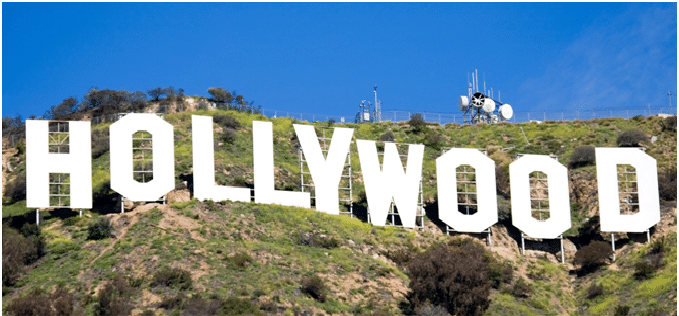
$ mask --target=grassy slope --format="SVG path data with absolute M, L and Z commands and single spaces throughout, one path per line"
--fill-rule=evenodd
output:
M 154 308 L 160 298 L 172 295 L 177 291 L 152 286 L 150 279 L 154 272 L 164 266 L 183 267 L 192 271 L 196 292 L 216 293 L 223 297 L 230 296 L 252 297 L 255 304 L 279 307 L 291 311 L 312 308 L 315 312 L 350 313 L 375 311 L 398 312 L 398 302 L 403 299 L 408 278 L 396 265 L 383 259 L 388 250 L 397 248 L 420 249 L 445 238 L 435 231 L 419 232 L 395 228 L 377 228 L 344 216 L 330 216 L 303 209 L 250 204 L 207 204 L 194 201 L 169 208 L 162 206 L 141 208 L 129 215 L 105 215 L 114 219 L 118 238 L 95 241 L 86 241 L 86 225 L 100 215 L 94 209 L 93 218 L 85 217 L 75 226 L 62 227 L 60 217 L 44 213 L 49 253 L 21 282 L 16 290 L 4 297 L 3 304 L 7 304 L 15 296 L 35 288 L 50 289 L 55 285 L 67 285 L 91 313 L 93 301 L 86 298 L 96 293 L 102 281 L 111 279 L 115 269 L 136 278 L 146 276 L 140 287 L 141 297 L 134 304 L 140 308 Z M 619 299 L 627 303 L 638 313 L 656 308 L 677 312 L 671 296 L 676 290 L 676 234 L 673 234 L 673 254 L 663 269 L 650 280 L 643 281 L 632 278 L 633 263 L 641 259 L 645 249 L 634 249 L 618 260 L 619 270 L 608 270 L 573 281 L 567 266 L 527 257 L 513 263 L 516 271 L 548 276 L 546 280 L 527 280 L 534 293 L 528 298 L 518 298 L 494 290 L 488 314 L 572 314 L 578 310 L 586 314 L 612 314 Z M 476 126 L 430 126 L 431 132 L 441 135 L 443 142 L 427 146 L 423 168 L 425 200 L 432 201 L 436 195 L 434 159 L 440 155 L 439 146 L 486 148 L 496 163 L 506 168 L 516 153 L 557 154 L 562 162 L 566 161 L 576 146 L 614 147 L 617 133 L 630 128 L 640 128 L 650 135 L 659 135 L 659 140 L 646 151 L 657 160 L 660 169 L 676 164 L 676 133 L 660 133 L 659 119 L 651 117 L 632 120 L 617 119 L 564 123 L 480 125 Z M 222 145 L 216 152 L 217 181 L 223 184 L 252 184 L 252 120 L 270 120 L 262 116 L 229 111 L 243 126 L 233 144 Z M 277 174 L 277 187 L 293 189 L 298 188 L 299 163 L 296 150 L 290 146 L 293 133 L 292 120 L 285 118 L 274 119 L 275 166 L 290 172 Z M 176 181 L 191 171 L 190 114 L 214 115 L 217 111 L 166 115 L 166 120 L 175 126 Z M 406 124 L 385 122 L 373 124 L 334 124 L 338 126 L 355 128 L 355 138 L 376 140 L 388 130 L 392 130 L 398 143 L 432 143 L 424 134 L 414 134 Z M 314 273 L 324 276 L 331 289 L 330 299 L 322 304 L 299 292 L 301 277 Z M 330 249 L 300 246 L 294 242 L 301 232 L 312 232 L 340 240 L 342 247 Z M 93 189 L 104 192 L 109 178 L 107 153 L 93 161 Z M 30 214 L 23 201 L 3 208 L 3 220 Z M 363 189 L 356 148 L 352 144 L 355 200 Z M 605 295 L 584 301 L 584 292 L 591 282 L 604 283 Z M 253 259 L 252 264 L 240 268 L 229 258 L 246 251 Z M 315 123 L 318 132 L 327 127 L 327 123 Z M 531 145 L 527 145 L 519 126 L 523 129 Z M 595 172 L 590 167 L 578 172 Z M 578 300 L 583 300 L 587 309 L 582 308 Z M 331 136 L 332 130 L 327 128 L 325 136 Z M 582 214 L 574 213 L 573 218 L 580 218 Z M 92 128 L 107 128 L 107 124 Z

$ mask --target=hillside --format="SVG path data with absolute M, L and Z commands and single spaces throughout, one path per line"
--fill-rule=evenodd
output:
M 355 139 L 382 140 L 426 145 L 423 167 L 423 191 L 426 215 L 424 230 L 372 226 L 365 221 L 366 200 L 355 143 L 351 151 L 354 219 L 346 215 L 332 216 L 305 209 L 248 203 L 200 202 L 191 198 L 190 186 L 192 181 L 191 114 L 212 115 L 215 119 L 215 164 L 217 183 L 253 187 L 252 120 L 273 121 L 276 189 L 300 191 L 298 144 L 292 125 L 294 120 L 235 111 L 202 111 L 167 114 L 164 119 L 175 127 L 175 189 L 167 196 L 169 204 L 127 202 L 124 215 L 119 213 L 119 196 L 109 189 L 108 123 L 92 125 L 94 208 L 81 217 L 66 208 L 41 212 L 41 233 L 46 243 L 46 254 L 24 266 L 14 285 L 3 284 L 3 311 L 30 295 L 55 295 L 57 288 L 65 288 L 76 311 L 89 316 L 106 306 L 137 315 L 171 315 L 205 313 L 210 307 L 226 314 L 401 314 L 410 312 L 408 263 L 416 253 L 422 253 L 435 244 L 470 237 L 492 254 L 491 264 L 512 266 L 512 277 L 492 286 L 485 315 L 601 315 L 622 313 L 626 306 L 629 315 L 676 315 L 676 180 L 677 142 L 676 129 L 667 129 L 663 117 L 618 118 L 587 121 L 464 126 L 428 124 L 419 131 L 406 122 L 360 124 L 314 123 L 318 135 L 332 136 L 332 127 L 353 127 Z M 650 138 L 642 143 L 648 154 L 657 160 L 661 187 L 674 179 L 674 195 L 661 201 L 662 221 L 651 230 L 651 243 L 646 242 L 645 234 L 616 234 L 616 259 L 586 274 L 573 262 L 576 252 L 595 240 L 610 241 L 610 235 L 599 233 L 595 166 L 587 163 L 568 169 L 573 227 L 564 234 L 566 264 L 562 264 L 558 241 L 526 241 L 527 253 L 522 256 L 520 232 L 511 225 L 507 169 L 517 154 L 553 154 L 567 166 L 578 146 L 615 147 L 619 133 L 637 128 Z M 492 246 L 486 245 L 485 235 L 447 234 L 437 215 L 435 159 L 448 147 L 485 148 L 498 167 L 498 202 L 500 222 L 492 226 Z M 3 221 L 3 249 L 13 230 L 35 222 L 35 210 L 26 209 L 21 193 L 21 178 L 26 166 L 22 145 L 3 151 Z M 89 228 L 104 217 L 113 224 L 113 237 L 96 240 L 89 239 Z M 318 276 L 328 292 L 314 290 L 312 276 Z M 643 266 L 654 258 L 653 268 Z M 3 274 L 5 269 L 5 254 L 3 250 Z

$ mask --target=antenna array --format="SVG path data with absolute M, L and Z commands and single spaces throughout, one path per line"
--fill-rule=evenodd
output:
M 468 96 L 461 95 L 458 102 L 459 109 L 464 113 L 463 117 L 464 123 L 469 124 L 485 123 L 492 124 L 508 120 L 513 116 L 513 109 L 509 104 L 505 104 L 500 101 L 493 99 L 493 90 L 491 86 L 490 91 L 486 90 L 485 74 L 484 72 L 483 91 L 479 91 L 478 76 L 478 70 L 476 69 L 471 75 L 471 82 L 469 82 L 469 73 L 468 76 Z

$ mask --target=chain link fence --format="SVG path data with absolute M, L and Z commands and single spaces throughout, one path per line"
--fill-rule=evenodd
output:
M 589 120 L 605 118 L 630 118 L 636 116 L 646 116 L 662 114 L 671 115 L 677 115 L 677 107 L 639 107 L 599 109 L 584 110 L 515 112 L 512 118 L 506 121 L 512 123 L 522 123 L 534 121 L 568 121 Z M 413 114 L 419 113 L 426 122 L 444 125 L 449 123 L 464 124 L 464 117 L 462 113 L 438 113 L 422 111 L 381 111 L 381 121 L 401 122 L 409 121 Z M 339 115 L 326 115 L 265 109 L 253 110 L 253 114 L 257 112 L 270 118 L 285 117 L 301 121 L 314 122 L 354 123 L 358 114 L 345 116 Z M 93 117 L 91 121 L 93 125 L 117 121 L 127 113 L 118 113 Z M 6 136 L 3 148 L 13 147 L 25 138 L 25 133 Z M 165 113 L 155 113 L 161 115 Z

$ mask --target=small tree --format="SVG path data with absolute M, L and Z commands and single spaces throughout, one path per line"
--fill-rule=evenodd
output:
M 583 247 L 576 252 L 574 260 L 574 264 L 581 265 L 582 270 L 591 270 L 595 269 L 600 266 L 606 264 L 607 261 L 613 253 L 611 246 L 607 242 L 601 241 L 591 241 L 587 246 Z
M 213 89 L 212 87 L 208 89 L 208 93 L 212 94 L 212 99 L 218 102 L 223 103 L 231 103 L 233 100 L 233 96 L 231 93 L 220 87 L 214 88 Z
M 416 113 L 411 116 L 409 123 L 415 133 L 420 133 L 425 128 L 426 124 L 421 114 L 417 113 Z
M 569 167 L 571 169 L 573 169 L 586 166 L 595 162 L 595 148 L 591 146 L 580 146 L 576 147 L 571 157 L 570 156 Z
M 481 315 L 489 305 L 490 301 L 488 297 L 490 292 L 490 275 L 488 257 L 482 246 L 471 240 L 455 240 L 451 246 L 444 244 L 435 245 L 426 252 L 413 258 L 408 267 L 411 291 L 409 298 L 411 305 L 416 308 L 428 301 L 432 304 L 445 307 L 450 315 Z
M 159 101 L 161 95 L 164 95 L 165 93 L 164 89 L 160 87 L 158 87 L 151 90 L 148 90 L 147 93 L 151 96 L 153 101 Z
M 641 144 L 648 141 L 648 136 L 644 132 L 639 129 L 631 129 L 625 131 L 618 135 L 616 143 L 618 147 L 641 147 Z

